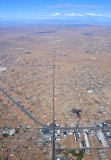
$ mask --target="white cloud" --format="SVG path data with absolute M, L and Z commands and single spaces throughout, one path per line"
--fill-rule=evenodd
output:
M 60 13 L 58 12 L 51 14 L 51 16 L 60 16 Z
M 64 4 L 60 5 L 56 5 L 46 6 L 49 8 L 53 8 L 62 9 L 73 8 L 77 8 L 82 9 L 80 8 L 93 9 L 104 9 L 104 7 L 103 6 L 93 5 L 67 5 Z
M 81 14 L 71 13 L 66 13 L 65 16 L 69 16 L 72 17 L 70 16 L 74 17 L 79 16 L 79 17 L 83 17 L 85 15 Z
M 102 17 L 111 18 L 111 16 L 109 15 L 105 15 L 93 13 L 85 13 L 87 14 L 76 13 L 72 12 L 74 13 L 68 13 L 64 14 L 64 16 L 73 17 Z
M 92 13 L 88 13 L 86 14 L 85 15 L 85 16 L 96 17 L 102 17 L 104 15 Z

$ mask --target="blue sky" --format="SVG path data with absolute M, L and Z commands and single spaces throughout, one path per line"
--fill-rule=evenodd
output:
M 110 18 L 111 20 L 111 0 L 0 0 L 0 19 L 61 19 L 80 18 Z

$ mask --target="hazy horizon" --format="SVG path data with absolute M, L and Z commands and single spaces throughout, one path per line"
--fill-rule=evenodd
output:
M 109 21 L 108 19 L 106 20 L 98 19 L 100 20 L 90 19 L 80 19 L 82 20 L 78 19 L 63 19 L 65 20 L 61 19 L 62 20 L 58 19 L 48 19 L 42 20 L 42 19 L 40 20 L 34 19 L 18 20 L 14 19 L 16 20 L 6 20 L 2 19 L 1 21 L 0 19 L 0 26 L 7 25 L 17 25 L 22 24 L 20 25 L 25 24 L 40 24 L 55 25 L 53 24 L 58 25 L 111 25 L 111 18 Z

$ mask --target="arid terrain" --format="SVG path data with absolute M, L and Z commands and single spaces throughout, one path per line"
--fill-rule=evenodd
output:
M 111 81 L 111 26 L 76 25 L 62 25 L 24 24 L 26 25 L 12 26 L 1 26 L 0 29 L 0 139 L 1 143 L 0 160 L 50 160 L 52 156 L 52 130 L 47 130 L 47 135 L 43 128 L 51 125 L 53 121 L 63 129 L 56 129 L 56 149 L 55 151 L 57 160 L 68 158 L 72 160 L 77 160 L 78 153 L 71 153 L 72 149 L 83 151 L 81 155 L 83 154 L 83 158 L 79 160 L 105 160 L 111 160 Z M 87 137 L 89 140 L 89 148 L 86 142 L 86 151 L 81 145 L 84 140 L 87 141 Z M 14 133 L 10 135 L 7 130 L 14 129 Z M 74 136 L 78 133 L 78 138 L 74 140 Z M 105 143 L 103 141 L 99 144 L 101 138 L 104 139 Z M 76 131 L 74 131 L 73 127 L 77 127 Z

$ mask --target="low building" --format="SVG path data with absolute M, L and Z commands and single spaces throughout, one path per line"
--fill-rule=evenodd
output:
M 15 134 L 15 129 L 8 129 L 6 128 L 3 132 L 3 134 L 7 134 L 11 136 Z
M 42 129 L 40 129 L 40 131 L 43 137 L 48 137 L 49 139 L 52 135 L 52 131 L 48 130 L 50 129 L 44 128 Z

